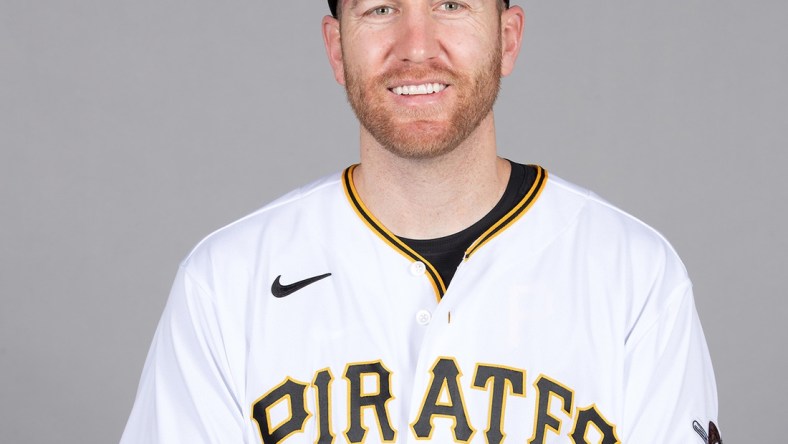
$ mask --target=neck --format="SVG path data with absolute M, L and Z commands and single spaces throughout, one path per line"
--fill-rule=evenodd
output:
M 369 133 L 362 129 L 361 140 L 361 164 L 354 172 L 354 182 L 361 199 L 379 221 L 397 236 L 415 239 L 427 239 L 441 237 L 461 231 L 479 220 L 493 208 L 504 192 L 510 172 L 510 164 L 497 156 L 492 112 L 482 122 L 475 132 L 459 146 L 450 152 L 435 158 L 424 159 L 402 158 L 383 148 Z

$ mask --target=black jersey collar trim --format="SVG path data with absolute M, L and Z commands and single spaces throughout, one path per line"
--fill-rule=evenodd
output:
M 431 263 L 408 246 L 392 233 L 378 220 L 372 214 L 365 206 L 359 197 L 353 181 L 353 172 L 358 164 L 349 167 L 344 171 L 342 177 L 344 191 L 352 207 L 366 225 L 372 229 L 379 237 L 401 254 L 413 262 L 420 261 L 426 266 L 426 270 L 435 291 L 436 297 L 440 300 L 446 292 L 446 287 L 438 272 Z M 532 186 L 522 199 L 509 212 L 474 241 L 465 253 L 465 261 L 472 256 L 476 251 L 510 226 L 520 218 L 530 209 L 541 193 L 547 180 L 547 171 L 536 164 L 537 176 Z
M 537 165 L 533 165 L 536 170 L 536 178 L 530 189 L 516 205 L 503 217 L 480 236 L 467 250 L 465 256 L 465 261 L 480 248 L 510 226 L 525 214 L 539 197 L 547 180 L 547 171 L 543 168 Z
M 344 191 L 352 206 L 355 211 L 368 226 L 381 238 L 401 254 L 413 262 L 420 261 L 426 266 L 426 270 L 435 291 L 436 297 L 440 300 L 446 292 L 446 287 L 438 272 L 431 263 L 408 246 L 392 233 L 379 221 L 368 210 L 359 197 L 353 181 L 353 172 L 358 164 L 351 166 L 344 171 L 343 176 Z

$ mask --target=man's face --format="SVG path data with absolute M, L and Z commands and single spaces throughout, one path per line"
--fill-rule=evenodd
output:
M 484 118 L 490 114 L 500 86 L 502 49 L 501 38 L 501 17 L 496 0 L 468 0 L 461 2 L 426 0 L 345 0 L 342 5 L 340 32 L 341 40 L 343 75 L 349 101 L 364 128 L 384 147 L 395 154 L 408 158 L 431 158 L 450 152 L 470 136 Z

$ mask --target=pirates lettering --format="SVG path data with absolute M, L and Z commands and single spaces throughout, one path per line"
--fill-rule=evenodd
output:
M 594 404 L 584 407 L 575 407 L 575 394 L 572 389 L 545 375 L 539 375 L 533 383 L 534 394 L 526 393 L 526 371 L 501 365 L 477 364 L 468 387 L 463 387 L 461 369 L 455 357 L 440 357 L 430 369 L 429 381 L 422 396 L 419 410 L 411 420 L 408 432 L 416 440 L 431 440 L 436 430 L 442 430 L 441 434 L 450 433 L 455 442 L 478 441 L 473 423 L 483 427 L 483 441 L 489 444 L 501 444 L 507 436 L 506 425 L 533 422 L 528 444 L 542 444 L 548 440 L 548 434 L 568 436 L 576 444 L 588 443 L 590 439 L 605 444 L 619 444 L 615 425 L 608 421 Z M 250 409 L 263 444 L 278 444 L 292 438 L 292 442 L 303 442 L 303 433 L 309 429 L 316 444 L 330 444 L 338 440 L 334 430 L 344 430 L 344 438 L 351 443 L 364 443 L 369 439 L 376 442 L 396 442 L 398 433 L 392 421 L 391 403 L 394 399 L 393 373 L 380 361 L 347 364 L 341 376 L 348 396 L 337 402 L 331 394 L 332 386 L 343 382 L 336 380 L 330 368 L 324 368 L 314 372 L 310 384 L 288 377 L 257 400 Z M 488 392 L 487 408 L 483 417 L 477 406 L 473 418 L 469 413 L 465 390 Z M 521 405 L 530 401 L 534 407 L 534 418 L 514 418 L 507 414 L 507 405 Z M 380 437 L 371 439 L 370 432 Z M 529 435 L 521 437 L 524 443 Z M 307 399 L 314 402 L 308 407 Z M 278 416 L 271 414 L 276 409 Z

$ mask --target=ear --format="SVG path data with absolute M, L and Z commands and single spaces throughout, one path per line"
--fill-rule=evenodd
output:
M 501 76 L 508 76 L 513 70 L 521 48 L 525 19 L 525 14 L 523 10 L 520 6 L 512 6 L 504 11 L 501 15 L 502 62 L 501 67 Z
M 339 21 L 335 18 L 331 16 L 325 16 L 322 21 L 322 32 L 325 46 L 329 62 L 332 68 L 336 80 L 340 85 L 345 85 L 345 81 L 344 70 Z

